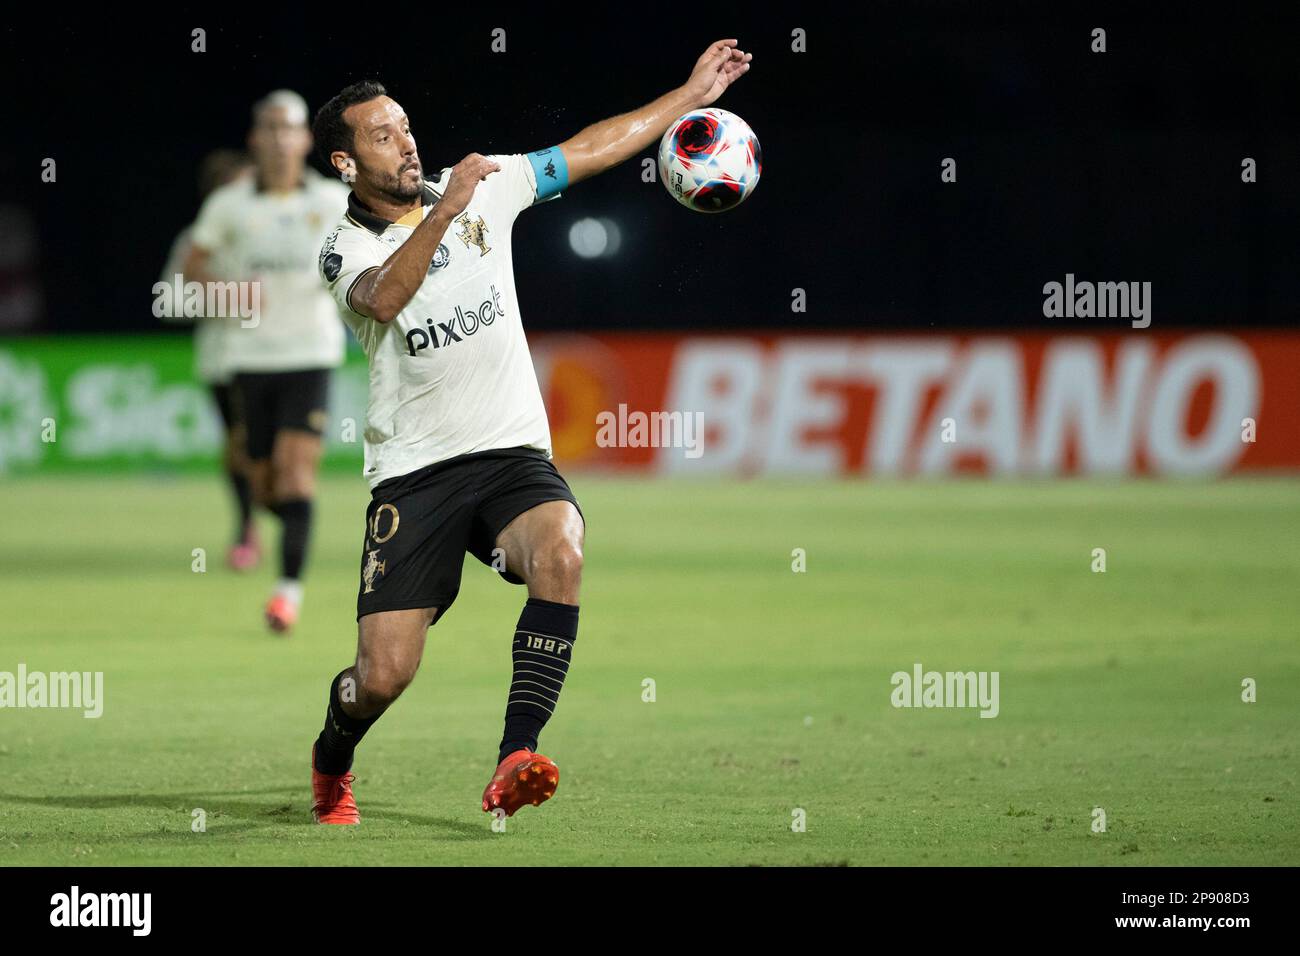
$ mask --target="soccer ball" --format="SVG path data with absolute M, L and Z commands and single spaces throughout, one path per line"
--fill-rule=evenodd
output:
M 659 174 L 664 186 L 678 202 L 697 212 L 716 213 L 733 208 L 745 200 L 757 185 L 761 174 L 761 151 L 756 135 L 742 118 L 726 110 L 707 108 L 687 113 L 671 124 L 661 140 L 658 155 Z

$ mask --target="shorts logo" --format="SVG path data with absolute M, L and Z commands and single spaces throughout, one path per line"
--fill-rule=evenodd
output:
M 373 584 L 376 576 L 382 576 L 386 568 L 386 562 L 377 561 L 378 550 L 367 550 L 367 560 L 362 571 L 362 575 L 365 586 L 363 593 L 373 593 Z
M 432 274 L 435 269 L 443 268 L 447 266 L 449 262 L 450 255 L 448 247 L 444 244 L 440 243 L 430 263 L 428 274 Z
M 480 215 L 475 223 L 471 223 L 467 211 L 453 221 L 463 226 L 463 231 L 457 234 L 468 249 L 473 244 L 480 248 L 480 256 L 486 255 L 491 250 L 486 241 L 485 235 L 489 228 Z
M 323 409 L 313 409 L 306 417 L 306 423 L 311 430 L 317 432 L 323 432 L 328 424 L 328 417 L 327 412 Z
M 394 505 L 386 503 L 379 506 L 370 520 L 368 530 L 370 540 L 377 546 L 387 542 L 396 534 L 400 521 L 400 514 Z M 386 561 L 378 560 L 379 548 L 366 548 L 366 559 L 361 572 L 364 585 L 363 593 L 373 593 L 375 580 L 386 572 Z M 385 524 L 384 515 L 389 514 L 386 530 L 380 531 Z
M 505 314 L 501 304 L 500 295 L 494 285 L 490 285 L 491 296 L 478 305 L 478 309 L 455 307 L 452 321 L 435 323 L 433 317 L 426 320 L 427 329 L 417 327 L 407 332 L 405 338 L 410 356 L 415 356 L 417 352 L 431 346 L 436 349 L 461 341 L 474 334 L 482 327 L 492 325 L 496 318 Z M 439 340 L 440 331 L 443 337 Z

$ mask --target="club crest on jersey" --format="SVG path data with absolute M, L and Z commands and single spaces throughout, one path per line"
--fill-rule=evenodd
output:
M 441 242 L 431 260 L 428 272 L 431 275 L 436 269 L 445 267 L 449 264 L 450 253 L 448 247 Z
M 476 308 L 455 307 L 452 320 L 445 322 L 436 322 L 432 317 L 426 320 L 426 328 L 416 327 L 407 332 L 405 338 L 409 354 L 412 358 L 420 351 L 429 347 L 437 349 L 459 342 L 473 335 L 482 327 L 491 326 L 497 317 L 505 314 L 501 304 L 500 295 L 494 285 L 490 285 L 491 295 Z
M 470 222 L 468 213 L 462 213 L 454 222 L 464 227 L 458 235 L 468 249 L 472 245 L 480 247 L 480 256 L 486 255 L 491 249 L 487 244 L 485 235 L 489 228 L 484 221 L 481 215 L 477 218 L 477 222 Z

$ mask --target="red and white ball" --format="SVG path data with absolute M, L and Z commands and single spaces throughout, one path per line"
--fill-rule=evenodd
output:
M 671 124 L 661 140 L 658 155 L 659 174 L 664 186 L 678 202 L 697 212 L 715 213 L 734 208 L 746 199 L 758 184 L 762 166 L 761 151 L 756 135 L 746 122 L 734 113 L 722 109 L 706 108 L 686 114 Z

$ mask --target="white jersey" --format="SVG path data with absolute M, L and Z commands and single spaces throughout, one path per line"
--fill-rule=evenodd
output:
M 260 311 L 257 323 L 246 327 L 236 318 L 229 319 L 221 335 L 222 362 L 227 372 L 266 372 L 338 367 L 343 361 L 346 336 L 331 298 L 319 282 L 316 258 L 321 243 L 346 205 L 348 190 L 342 183 L 305 169 L 302 187 L 291 192 L 270 193 L 259 190 L 254 176 L 215 189 L 202 206 L 191 235 L 191 243 L 218 256 L 222 280 L 259 281 Z
M 225 339 L 232 326 L 238 327 L 239 320 L 235 318 L 213 317 L 203 317 L 196 320 L 194 331 L 194 372 L 199 381 L 212 385 L 224 385 L 230 381 L 231 375 L 225 360 Z M 191 245 L 191 235 L 193 228 L 193 223 L 181 231 L 174 241 L 160 279 L 163 284 L 171 285 L 176 275 L 182 273 Z M 214 253 L 210 266 L 211 271 L 218 276 L 224 272 L 219 253 Z M 164 316 L 169 321 L 181 321 L 183 316 Z
M 320 251 L 320 270 L 345 320 L 369 357 L 369 400 L 366 423 L 364 473 L 372 488 L 380 482 L 459 455 L 495 449 L 529 447 L 551 454 L 549 425 L 522 324 L 512 268 L 511 227 L 518 213 L 538 201 L 534 169 L 524 155 L 489 156 L 502 167 L 478 184 L 467 209 L 450 224 L 415 295 L 391 323 L 384 324 L 352 311 L 349 295 L 362 275 L 382 265 L 432 210 L 449 181 L 449 168 L 424 185 L 424 205 L 393 224 L 373 214 L 350 195 L 347 213 Z

